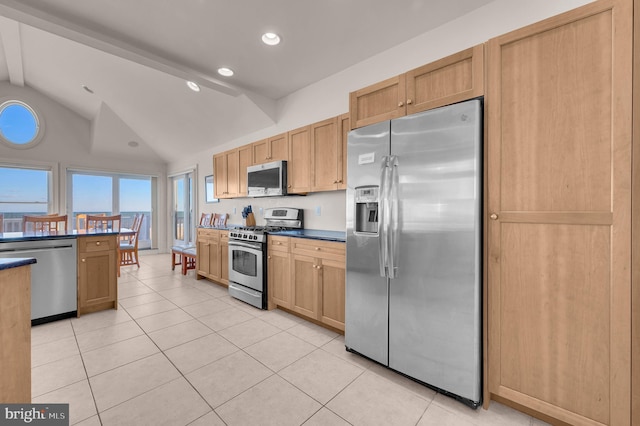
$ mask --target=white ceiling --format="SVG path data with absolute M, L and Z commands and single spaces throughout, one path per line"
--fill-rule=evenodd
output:
M 143 147 L 166 163 L 178 157 L 186 150 L 198 152 L 270 126 L 276 121 L 276 101 L 302 88 L 484 5 L 493 0 L 176 0 L 0 0 L 0 81 L 7 80 L 13 84 L 30 86 L 95 122 L 105 109 L 128 125 Z M 117 154 L 131 151 L 127 144 L 131 138 L 123 136 L 121 140 L 94 140 L 92 150 Z M 277 32 L 283 39 L 281 45 L 270 47 L 261 43 L 260 36 L 267 31 Z M 216 71 L 221 66 L 232 68 L 236 74 L 229 78 L 219 76 Z M 197 81 L 203 89 L 197 94 L 186 87 L 185 79 Z M 94 95 L 82 90 L 82 85 L 90 86 Z

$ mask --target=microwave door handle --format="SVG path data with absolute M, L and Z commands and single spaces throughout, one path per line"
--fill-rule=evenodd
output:
M 387 228 L 386 224 L 387 216 L 387 207 L 386 202 L 387 198 L 386 194 L 387 188 L 389 167 L 388 169 L 388 157 L 384 156 L 382 161 L 380 173 L 379 209 L 378 226 L 378 238 L 379 260 L 380 276 L 384 277 L 388 277 L 387 260 L 387 250 L 388 246 L 387 239 Z

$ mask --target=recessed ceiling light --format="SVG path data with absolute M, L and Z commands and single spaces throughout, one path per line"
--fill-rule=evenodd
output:
M 265 44 L 273 46 L 279 44 L 281 40 L 279 36 L 274 33 L 268 32 L 262 35 L 262 40 Z
M 218 73 L 223 76 L 228 77 L 233 76 L 234 74 L 233 70 L 230 69 L 225 67 L 223 67 L 218 69 Z
M 200 86 L 196 83 L 192 81 L 187 81 L 186 83 L 188 87 L 192 90 L 196 92 L 199 92 L 200 90 Z
M 139 146 L 139 143 L 136 141 L 129 141 L 128 144 L 129 147 L 135 148 Z
M 88 86 L 84 85 L 82 85 L 82 88 L 89 93 L 93 94 L 94 93 L 93 90 L 91 90 Z

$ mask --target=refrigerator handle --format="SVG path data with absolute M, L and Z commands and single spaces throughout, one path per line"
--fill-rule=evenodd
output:
M 388 278 L 393 279 L 398 276 L 399 244 L 399 220 L 398 207 L 399 201 L 398 190 L 399 186 L 398 163 L 398 157 L 394 155 L 390 157 L 389 164 L 390 173 L 389 194 L 390 211 L 388 215 L 389 219 L 389 233 L 388 238 L 389 242 L 388 257 Z
M 380 276 L 384 277 L 388 277 L 388 260 L 387 262 L 388 239 L 386 222 L 388 216 L 387 205 L 388 175 L 389 171 L 388 162 L 388 158 L 386 155 L 382 160 L 380 175 L 379 206 L 378 229 L 378 240 L 379 258 Z

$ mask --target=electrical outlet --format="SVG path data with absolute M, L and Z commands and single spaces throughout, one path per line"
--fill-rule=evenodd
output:
M 237 208 L 235 207 L 233 207 L 233 213 L 234 215 L 237 214 Z
M 316 206 L 315 211 L 315 215 L 317 216 L 321 216 L 321 206 Z
M 263 216 L 263 209 L 261 206 L 259 209 L 259 214 L 262 218 Z

